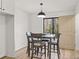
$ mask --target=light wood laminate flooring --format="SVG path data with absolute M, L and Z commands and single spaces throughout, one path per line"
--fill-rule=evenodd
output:
M 60 59 L 79 59 L 79 52 L 75 52 L 74 50 L 70 50 L 62 49 L 60 50 L 61 56 L 60 54 Z M 26 52 L 26 48 L 24 48 L 16 52 L 16 59 L 29 59 L 31 58 L 27 56 Z M 57 54 L 56 53 L 52 53 L 51 59 L 58 59 L 57 56 Z M 44 58 L 47 59 L 49 58 Z M 42 59 L 44 59 L 43 57 Z

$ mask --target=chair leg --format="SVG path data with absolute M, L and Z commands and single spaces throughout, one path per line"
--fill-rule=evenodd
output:
M 30 56 L 30 47 L 28 45 L 26 53 L 28 53 L 28 56 Z
M 53 45 L 53 49 L 55 53 L 55 45 Z
M 60 57 L 59 53 L 57 53 L 58 55 L 58 59 L 60 59 Z
M 27 55 L 28 52 L 28 48 L 27 46 L 26 53 Z
M 46 58 L 46 46 L 45 44 L 44 49 L 45 51 L 44 52 Z
M 39 48 L 37 48 L 37 55 L 38 57 L 39 49 Z
M 40 59 L 42 59 L 42 48 L 41 46 L 41 51 L 40 56 L 41 54 Z
M 49 58 L 50 59 L 51 59 L 51 46 L 49 42 L 48 54 Z
M 49 42 L 48 44 L 48 48 L 47 55 L 49 55 Z
M 60 55 L 58 51 L 57 55 L 58 53 L 58 59 L 60 59 Z
M 57 49 L 58 59 L 60 59 L 60 52 L 59 45 L 57 45 Z
M 35 49 L 32 49 L 31 59 L 33 59 L 33 50 Z

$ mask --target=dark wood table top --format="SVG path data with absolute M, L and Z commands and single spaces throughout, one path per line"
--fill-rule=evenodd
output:
M 55 37 L 55 34 L 50 34 L 38 33 L 32 33 L 32 37 L 39 38 L 50 38 L 48 39 Z

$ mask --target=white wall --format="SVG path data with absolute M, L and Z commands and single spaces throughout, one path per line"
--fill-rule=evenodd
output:
M 76 6 L 75 13 L 78 14 L 79 12 L 79 0 L 78 3 Z
M 16 56 L 15 55 L 15 50 L 14 37 L 14 16 L 9 15 L 5 15 L 5 19 L 6 29 L 6 41 L 5 39 L 6 43 L 6 46 L 5 44 L 6 48 L 6 54 L 4 55 L 12 57 Z
M 76 8 L 76 12 L 75 19 L 75 37 L 76 41 L 75 39 L 76 50 L 79 50 L 79 2 Z
M 0 14 L 0 57 L 3 57 L 5 54 L 5 16 Z
M 43 24 L 42 21 L 43 21 L 42 18 L 38 18 L 36 14 L 31 14 L 31 23 L 30 21 L 31 25 L 31 32 L 38 33 L 38 32 L 41 33 L 43 32 L 42 27 L 43 29 L 42 24 Z
M 28 27 L 29 29 L 28 25 L 29 27 L 28 23 L 29 25 L 29 18 L 28 13 L 25 12 L 19 9 L 16 9 L 15 12 L 14 26 L 14 31 L 15 31 L 14 35 L 16 36 L 14 36 L 15 42 L 15 50 L 17 50 L 26 46 L 27 44 L 27 42 L 26 35 L 25 35 L 27 31 L 29 31 Z

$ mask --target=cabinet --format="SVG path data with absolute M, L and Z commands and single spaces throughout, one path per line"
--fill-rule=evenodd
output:
M 3 10 L 4 13 L 7 13 L 12 15 L 14 15 L 14 0 L 2 0 L 2 8 L 6 10 Z M 0 1 L 1 2 L 1 1 Z M 1 5 L 1 4 L 0 4 Z M 0 7 L 1 7 L 1 6 Z

